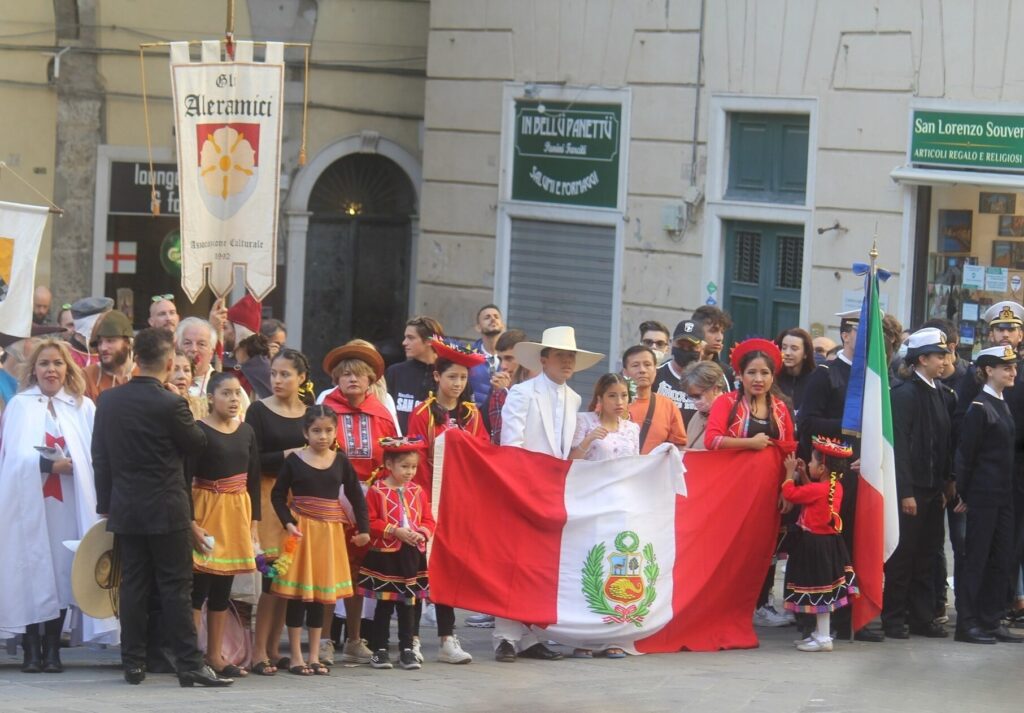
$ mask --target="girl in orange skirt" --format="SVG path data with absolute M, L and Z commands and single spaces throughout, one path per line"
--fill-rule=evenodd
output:
M 361 547 L 369 543 L 369 525 L 365 498 L 357 476 L 345 455 L 332 449 L 336 442 L 337 416 L 331 408 L 320 405 L 307 409 L 304 425 L 307 447 L 286 457 L 270 497 L 275 511 L 291 537 L 297 539 L 287 568 L 275 577 L 271 590 L 276 596 L 287 599 L 286 617 L 291 653 L 289 672 L 298 675 L 327 675 L 328 669 L 317 659 L 325 606 L 353 594 L 352 576 L 349 567 L 344 529 L 348 519 L 339 499 L 342 488 L 353 509 L 357 533 L 351 539 L 352 544 Z M 301 632 L 304 621 L 309 631 L 310 661 L 307 666 L 302 657 Z
M 258 446 L 253 428 L 237 420 L 243 388 L 233 372 L 214 373 L 207 385 L 210 414 L 199 423 L 207 438 L 207 446 L 188 461 L 188 476 L 191 482 L 193 507 L 193 528 L 197 540 L 204 541 L 206 546 L 193 552 L 194 568 L 192 603 L 197 630 L 204 601 L 207 607 L 207 662 L 220 675 L 233 678 L 248 675 L 245 670 L 227 662 L 222 655 L 222 644 L 233 575 L 255 571 L 255 552 L 258 547 L 257 522 L 260 517 L 260 467 Z

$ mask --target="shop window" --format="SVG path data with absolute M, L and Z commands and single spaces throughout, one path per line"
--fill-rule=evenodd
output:
M 729 118 L 730 136 L 727 189 L 725 197 L 729 199 L 776 203 L 801 204 L 805 203 L 807 174 L 809 126 L 809 116 L 793 114 L 768 114 L 732 113 Z

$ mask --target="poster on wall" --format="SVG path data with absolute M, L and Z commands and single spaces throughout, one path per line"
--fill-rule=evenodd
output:
M 998 231 L 998 236 L 1009 237 L 1024 237 L 1024 215 L 1019 216 L 1015 215 L 1001 215 L 999 218 Z
M 236 42 L 235 61 L 222 62 L 220 41 L 202 42 L 202 60 L 192 63 L 187 42 L 171 42 L 170 62 L 181 195 L 181 285 L 188 298 L 194 302 L 207 284 L 218 298 L 224 296 L 232 289 L 235 267 L 244 268 L 246 287 L 256 300 L 261 300 L 275 287 L 284 75 L 283 44 L 267 42 L 265 62 L 253 62 L 253 42 Z

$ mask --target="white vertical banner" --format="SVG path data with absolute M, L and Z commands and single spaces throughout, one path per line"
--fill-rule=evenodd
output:
M 259 301 L 266 297 L 276 285 L 276 248 L 278 225 L 280 160 L 284 82 L 283 43 L 267 43 L 265 61 L 254 62 L 252 42 L 236 42 L 235 61 L 222 62 L 220 41 L 203 42 L 201 61 L 192 63 L 187 42 L 171 42 L 170 61 L 181 196 L 182 291 L 194 302 L 207 283 L 217 297 L 226 296 L 233 286 L 235 266 L 244 267 L 247 290 Z
M 35 272 L 39 248 L 48 213 L 48 208 L 39 206 L 0 202 L 0 333 L 26 338 L 31 334 Z

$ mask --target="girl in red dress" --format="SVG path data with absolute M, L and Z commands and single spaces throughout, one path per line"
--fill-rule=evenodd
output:
M 489 442 L 489 436 L 473 399 L 472 389 L 469 384 L 470 369 L 487 362 L 483 354 L 448 343 L 435 336 L 430 345 L 438 357 L 434 365 L 434 376 L 438 390 L 412 412 L 409 419 L 407 437 L 422 438 L 428 447 L 420 460 L 414 481 L 423 488 L 428 499 L 432 500 L 434 449 L 436 438 L 449 429 L 461 429 L 485 442 Z M 455 614 L 452 607 L 434 602 L 440 646 L 438 661 L 457 664 L 469 663 L 473 658 L 462 649 L 454 633 Z M 419 625 L 422 609 L 422 601 L 417 601 L 413 648 L 421 662 L 419 631 Z

